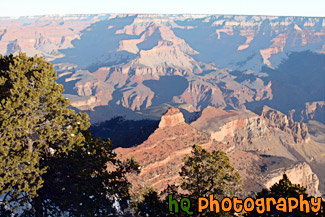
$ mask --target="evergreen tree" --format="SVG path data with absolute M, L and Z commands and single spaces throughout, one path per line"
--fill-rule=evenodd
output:
M 221 151 L 215 151 L 211 153 L 203 149 L 202 147 L 195 145 L 193 148 L 191 155 L 187 155 L 184 159 L 184 164 L 181 169 L 180 175 L 181 177 L 180 186 L 174 185 L 169 186 L 158 196 L 157 192 L 152 189 L 149 189 L 143 193 L 133 197 L 133 216 L 189 216 L 187 212 L 181 211 L 180 204 L 178 207 L 179 211 L 177 214 L 169 211 L 169 195 L 173 195 L 172 200 L 180 202 L 183 197 L 191 199 L 191 206 L 190 211 L 193 212 L 193 216 L 234 216 L 234 211 L 217 213 L 207 210 L 201 213 L 197 213 L 197 201 L 199 197 L 204 197 L 208 198 L 211 193 L 220 201 L 225 197 L 242 196 L 243 192 L 241 183 L 240 176 L 230 164 L 229 159 L 225 153 Z M 236 213 L 236 216 L 241 216 L 243 213 Z
M 192 198 L 192 207 L 197 207 L 197 199 L 200 197 L 204 197 L 208 198 L 211 193 L 220 201 L 225 197 L 229 197 L 240 196 L 242 192 L 242 188 L 239 173 L 234 171 L 234 168 L 230 164 L 228 156 L 220 150 L 211 153 L 199 146 L 195 145 L 194 144 L 191 156 L 187 155 L 184 160 L 184 165 L 181 169 L 180 176 L 182 177 L 181 186 L 182 190 L 186 193 L 182 194 L 188 198 Z M 207 211 L 202 213 L 196 213 L 198 210 L 194 210 L 194 216 L 233 216 L 233 212 L 216 214 L 216 213 Z
M 121 210 L 127 205 L 128 191 L 130 184 L 126 179 L 125 174 L 129 172 L 138 170 L 138 164 L 132 159 L 124 163 L 120 162 L 111 150 L 111 144 L 109 140 L 100 141 L 85 130 L 90 126 L 88 115 L 80 113 L 76 114 L 74 110 L 67 108 L 70 101 L 62 96 L 63 86 L 56 83 L 56 73 L 52 65 L 41 57 L 28 57 L 22 53 L 17 56 L 0 56 L 0 215 L 6 216 L 10 213 L 24 213 L 28 216 L 57 216 L 61 213 L 68 212 L 70 216 L 104 216 L 108 213 L 112 213 L 116 210 Z M 116 209 L 112 210 L 112 205 L 115 205 Z
M 299 201 L 299 195 L 303 195 L 304 200 L 308 200 L 310 199 L 305 188 L 300 186 L 301 185 L 294 184 L 289 180 L 286 174 L 283 174 L 283 178 L 277 183 L 270 187 L 270 190 L 266 189 L 264 189 L 256 194 L 256 199 L 262 198 L 266 198 L 271 197 L 277 200 L 280 198 L 286 198 L 293 197 L 298 199 Z M 257 213 L 256 210 L 253 211 L 246 214 L 246 216 L 253 217 L 257 216 L 274 217 L 290 217 L 318 216 L 324 216 L 324 201 L 322 201 L 322 206 L 321 210 L 317 213 L 304 213 L 299 211 L 301 210 L 297 209 L 296 209 L 291 213 L 286 213 L 279 211 L 275 209 L 275 206 L 271 206 L 271 210 L 270 212 L 266 212 L 262 214 Z
M 59 154 L 67 153 L 75 147 L 82 143 L 85 140 L 79 130 L 84 130 L 89 127 L 88 118 L 85 114 L 76 114 L 73 110 L 66 108 L 69 104 L 69 100 L 64 99 L 62 95 L 63 87 L 55 82 L 56 76 L 53 66 L 42 58 L 36 57 L 30 58 L 21 52 L 18 56 L 0 56 L 0 186 L 1 204 L 9 209 L 15 209 L 18 205 L 22 205 L 36 195 L 37 190 L 42 187 L 43 183 L 42 175 L 46 172 L 47 166 L 43 163 L 45 158 L 52 152 Z
M 165 202 L 161 200 L 160 196 L 158 194 L 153 188 L 149 188 L 143 193 L 139 195 L 135 196 L 135 198 L 133 198 L 133 206 L 134 212 L 133 216 L 145 217 L 147 216 L 154 217 L 167 216 L 168 212 L 168 207 L 165 203 Z
M 48 160 L 47 165 L 49 165 L 47 173 L 42 176 L 44 183 L 42 188 L 38 190 L 38 196 L 31 201 L 32 209 L 27 212 L 28 216 L 34 215 L 38 217 L 41 216 L 59 216 L 66 212 L 71 216 L 107 216 L 111 214 L 123 214 L 123 212 L 128 206 L 128 200 L 130 200 L 129 189 L 131 185 L 126 178 L 126 174 L 130 172 L 139 172 L 139 164 L 132 159 L 122 162 L 118 159 L 112 149 L 112 145 L 109 139 L 101 140 L 93 136 L 90 131 L 83 132 L 85 139 L 85 145 L 75 148 L 66 155 L 56 156 Z

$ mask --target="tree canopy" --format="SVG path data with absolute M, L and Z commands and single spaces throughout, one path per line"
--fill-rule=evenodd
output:
M 180 202 L 182 198 L 186 198 L 190 199 L 190 212 L 193 212 L 191 216 L 234 216 L 234 211 L 215 213 L 216 212 L 205 211 L 199 214 L 197 208 L 198 206 L 197 201 L 199 197 L 207 197 L 212 193 L 220 202 L 224 197 L 242 196 L 243 192 L 240 176 L 231 165 L 228 157 L 222 150 L 210 152 L 197 145 L 194 144 L 191 155 L 186 155 L 183 161 L 184 163 L 181 169 L 179 184 L 174 185 L 170 185 L 158 196 L 157 192 L 150 188 L 141 196 L 136 198 L 134 217 L 135 216 L 189 216 L 188 212 L 181 211 L 179 206 L 179 212 L 169 212 L 169 199 L 172 194 L 172 200 Z M 239 216 L 243 213 L 238 213 L 235 215 Z
M 280 198 L 287 198 L 291 197 L 299 199 L 299 195 L 303 195 L 303 198 L 306 199 L 310 198 L 307 193 L 306 188 L 303 187 L 297 184 L 293 184 L 289 179 L 286 174 L 283 174 L 283 178 L 276 183 L 269 188 L 271 189 L 264 189 L 256 194 L 256 199 L 263 198 L 273 198 L 277 200 Z M 271 217 L 282 217 L 293 216 L 297 217 L 312 216 L 324 216 L 324 201 L 322 201 L 322 206 L 321 210 L 317 213 L 313 213 L 313 212 L 308 213 L 300 212 L 300 210 L 299 209 L 295 209 L 292 213 L 286 213 L 276 210 L 274 206 L 272 207 L 271 208 L 270 212 L 266 212 L 262 214 L 257 213 L 255 209 L 253 212 L 251 212 L 247 213 L 246 216 L 251 217 L 260 216 Z
M 63 86 L 56 83 L 56 73 L 52 64 L 41 57 L 28 57 L 23 52 L 18 55 L 0 56 L 0 214 L 5 215 L 10 212 L 25 214 L 29 216 L 42 216 L 55 215 L 59 213 L 68 212 L 70 216 L 92 216 L 96 214 L 113 213 L 113 211 L 121 211 L 127 201 L 129 184 L 124 174 L 133 171 L 138 171 L 139 165 L 132 159 L 122 163 L 111 149 L 113 144 L 108 140 L 99 140 L 86 131 L 90 125 L 88 116 L 84 113 L 77 113 L 73 110 L 68 108 L 70 101 L 62 96 Z M 115 209 L 111 211 L 114 204 Z
M 185 196 L 193 199 L 193 206 L 197 208 L 196 200 L 200 197 L 204 197 L 208 198 L 210 194 L 214 195 L 216 199 L 221 200 L 226 197 L 241 196 L 242 190 L 241 180 L 239 173 L 235 171 L 233 166 L 231 166 L 228 156 L 221 150 L 210 152 L 197 145 L 193 145 L 192 155 L 187 155 L 184 160 L 184 164 L 180 171 L 181 181 L 181 188 L 183 191 Z M 197 214 L 193 215 L 202 216 L 224 216 L 228 215 L 232 216 L 232 213 L 222 213 L 218 214 L 210 212 Z

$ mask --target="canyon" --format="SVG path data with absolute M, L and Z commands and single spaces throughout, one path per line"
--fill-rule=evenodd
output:
M 194 143 L 210 151 L 223 150 L 242 177 L 246 191 L 252 194 L 277 182 L 285 172 L 292 182 L 306 187 L 309 194 L 324 197 L 325 191 L 325 52 L 325 18 L 222 15 L 202 15 L 106 14 L 80 15 L 64 15 L 0 18 L 0 55 L 7 55 L 25 52 L 30 56 L 38 55 L 53 63 L 57 76 L 57 82 L 64 86 L 64 96 L 70 100 L 70 107 L 89 114 L 93 126 L 94 134 L 104 138 L 112 136 L 116 152 L 122 160 L 133 156 L 142 166 L 139 176 L 129 175 L 135 189 L 151 186 L 160 192 L 169 184 L 177 184 L 183 157 L 191 153 Z
M 325 30 L 325 18 L 260 16 L 202 15 L 180 15 L 94 14 L 92 15 L 60 15 L 10 18 L 0 18 L 0 53 L 6 55 L 22 51 L 31 56 L 40 54 L 53 63 L 58 74 L 58 82 L 64 85 L 66 97 L 71 100 L 71 106 L 79 110 L 87 111 L 92 117 L 93 122 L 103 121 L 101 116 L 108 120 L 113 117 L 110 113 L 135 119 L 138 113 L 158 120 L 168 106 L 175 106 L 191 112 L 201 111 L 208 106 L 212 106 L 223 109 L 251 109 L 264 104 L 288 114 L 294 110 L 296 120 L 303 118 L 324 121 L 324 110 L 322 105 L 324 101 L 324 94 L 316 94 L 324 91 L 323 84 L 319 78 L 324 74 Z M 292 84 L 298 91 L 292 91 Z

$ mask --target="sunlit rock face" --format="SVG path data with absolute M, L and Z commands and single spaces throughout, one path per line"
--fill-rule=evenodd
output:
M 319 180 L 317 176 L 312 170 L 308 164 L 304 163 L 300 163 L 286 169 L 283 168 L 278 170 L 274 171 L 265 178 L 265 185 L 268 189 L 269 188 L 274 184 L 278 182 L 283 176 L 283 174 L 286 174 L 289 180 L 294 184 L 298 184 L 305 187 L 308 193 L 317 197 L 321 196 L 321 194 L 318 189 L 319 185 Z
M 171 108 L 162 116 L 161 121 L 159 124 L 159 128 L 163 129 L 163 128 L 167 127 L 171 127 L 176 126 L 176 125 L 185 123 L 185 120 L 183 115 L 180 111 L 179 109 L 175 108 Z
M 140 176 L 131 176 L 130 179 L 135 189 L 150 186 L 161 192 L 166 186 L 179 183 L 180 178 L 179 171 L 182 165 L 182 160 L 187 154 L 191 154 L 192 147 L 195 143 L 210 151 L 223 150 L 229 157 L 231 163 L 240 174 L 247 192 L 259 191 L 263 188 L 269 188 L 283 177 L 285 173 L 294 184 L 299 184 L 307 189 L 308 194 L 315 196 L 324 196 L 325 188 L 320 183 L 324 182 L 324 159 L 325 149 L 324 142 L 317 142 L 310 138 L 297 140 L 298 134 L 309 135 L 307 127 L 307 132 L 294 131 L 300 123 L 292 120 L 280 112 L 268 107 L 261 109 L 262 113 L 257 114 L 247 110 L 236 111 L 232 110 L 227 111 L 209 106 L 203 110 L 199 118 L 190 124 L 186 123 L 182 112 L 176 108 L 169 108 L 161 118 L 158 128 L 143 143 L 131 148 L 116 148 L 116 152 L 122 160 L 133 156 L 142 166 Z

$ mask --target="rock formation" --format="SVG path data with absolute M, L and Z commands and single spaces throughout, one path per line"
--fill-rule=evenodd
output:
M 290 181 L 294 184 L 298 184 L 305 187 L 306 188 L 308 193 L 317 197 L 321 196 L 318 188 L 319 184 L 319 180 L 316 174 L 314 173 L 309 165 L 305 163 L 300 163 L 288 168 L 282 168 L 274 171 L 266 176 L 265 179 L 266 180 L 264 185 L 268 188 L 270 188 L 273 184 L 278 182 L 283 176 L 280 174 L 286 174 Z
M 158 129 L 144 142 L 136 147 L 115 149 L 121 158 L 134 157 L 141 164 L 142 168 L 139 177 L 131 177 L 132 182 L 138 188 L 146 186 L 152 186 L 159 191 L 164 189 L 169 184 L 177 184 L 182 161 L 186 154 L 190 154 L 193 145 L 197 144 L 210 151 L 222 149 L 229 157 L 231 162 L 242 177 L 245 187 L 248 192 L 261 190 L 262 188 L 269 187 L 279 180 L 285 172 L 294 184 L 299 184 L 307 188 L 309 194 L 320 196 L 318 174 L 322 174 L 325 170 L 314 169 L 308 163 L 315 161 L 324 164 L 322 160 L 325 150 L 323 145 L 309 139 L 308 143 L 304 140 L 296 141 L 292 132 L 286 123 L 286 116 L 276 125 L 271 117 L 275 117 L 268 112 L 273 112 L 277 115 L 283 115 L 267 107 L 263 109 L 265 115 L 258 115 L 249 111 L 227 111 L 211 107 L 207 107 L 202 113 L 200 117 L 190 125 L 185 122 L 183 115 L 179 109 L 171 108 L 162 116 Z M 321 190 L 324 195 L 324 189 Z
M 185 122 L 185 120 L 182 113 L 181 113 L 179 109 L 175 108 L 171 108 L 163 115 L 159 124 L 159 128 L 162 129 L 166 127 L 173 127 L 179 124 L 184 124 Z
M 278 82 L 263 66 L 274 69 L 285 59 L 288 52 L 310 50 L 319 54 L 324 53 L 324 18 L 254 16 L 160 15 L 133 15 L 99 14 L 97 15 L 63 15 L 10 18 L 0 18 L 0 54 L 7 54 L 22 51 L 31 56 L 36 54 L 43 56 L 54 63 L 60 77 L 59 82 L 65 86 L 67 97 L 71 99 L 73 106 L 80 110 L 94 110 L 99 106 L 119 106 L 134 111 L 144 112 L 148 109 L 165 105 L 178 105 L 190 111 L 201 111 L 208 106 L 231 109 L 245 109 L 247 104 L 269 100 L 278 99 L 274 91 Z M 303 103 L 309 103 L 303 118 L 320 120 L 318 112 L 312 112 L 314 99 L 311 92 Z M 182 77 L 176 88 L 160 83 L 166 76 L 173 80 L 178 76 Z M 286 113 L 292 109 L 298 109 L 299 103 L 291 104 L 282 99 L 281 103 L 290 106 L 280 111 Z M 167 86 L 168 97 L 157 90 L 156 86 Z M 310 81 L 316 80 L 311 76 Z M 317 110 L 321 109 L 318 103 Z M 319 97 L 318 101 L 325 99 Z
M 151 185 L 158 190 L 163 190 L 166 186 L 166 184 L 175 184 L 179 177 L 178 173 L 182 163 L 182 160 L 186 154 L 190 154 L 194 143 L 205 147 L 211 146 L 212 142 L 207 134 L 198 131 L 186 123 L 182 114 L 178 109 L 170 108 L 162 118 L 158 128 L 156 130 L 145 142 L 135 147 L 124 149 L 126 148 L 118 148 L 114 150 L 121 158 L 125 158 L 134 156 L 141 166 L 141 172 L 139 177 L 132 177 L 131 180 L 135 187 L 143 187 L 147 185 Z

